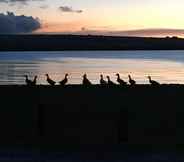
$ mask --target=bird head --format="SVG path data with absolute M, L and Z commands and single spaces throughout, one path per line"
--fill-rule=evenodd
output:
M 147 76 L 148 79 L 151 79 L 151 76 Z
M 24 77 L 28 78 L 28 75 L 24 75 Z
M 120 77 L 119 73 L 118 72 L 116 75 L 119 79 Z
M 85 74 L 84 73 L 83 78 L 86 78 L 87 76 L 87 74 Z
M 107 76 L 106 75 L 107 79 L 111 79 L 109 78 L 111 77 Z
M 103 75 L 101 73 L 100 77 L 103 78 Z
M 68 77 L 69 74 L 67 73 L 66 72 L 65 77 Z

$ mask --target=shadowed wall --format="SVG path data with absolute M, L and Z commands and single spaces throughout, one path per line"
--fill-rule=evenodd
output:
M 63 88 L 58 86 L 54 87 L 44 86 L 31 87 L 21 86 L 0 86 L 1 109 L 0 110 L 0 143 L 14 145 L 22 144 L 45 145 L 55 145 L 63 147 L 67 145 L 94 144 L 150 144 L 154 145 L 161 144 L 184 144 L 183 107 L 184 85 L 165 85 L 154 87 L 147 85 L 138 85 L 134 87 L 122 87 L 118 86 L 110 87 L 106 87 L 96 86 L 86 87 L 78 85 L 70 85 Z

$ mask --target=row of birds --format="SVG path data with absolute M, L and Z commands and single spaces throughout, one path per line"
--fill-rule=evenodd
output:
M 107 76 L 107 81 L 105 80 L 104 79 L 103 75 L 100 75 L 100 84 L 103 85 L 115 85 L 117 84 L 112 81 L 111 82 L 110 76 Z M 25 83 L 28 85 L 36 85 L 37 83 L 37 78 L 39 77 L 35 76 L 33 80 L 30 80 L 28 77 L 28 75 L 25 75 Z M 87 78 L 87 74 L 84 74 L 83 77 L 82 84 L 85 85 L 92 85 L 91 81 Z M 117 82 L 121 85 L 128 85 L 128 83 L 122 79 L 120 78 L 120 74 L 117 73 L 116 75 L 117 77 Z M 45 73 L 46 79 L 46 80 L 48 83 L 48 84 L 52 85 L 52 86 L 56 84 L 56 81 L 52 80 L 47 73 L 46 75 Z M 67 84 L 68 80 L 68 74 L 65 74 L 65 75 L 64 79 L 59 82 L 59 84 L 63 86 Z M 151 79 L 151 76 L 148 76 L 149 82 L 152 85 L 159 85 L 159 83 L 158 82 Z M 135 85 L 136 83 L 136 81 L 132 79 L 132 78 L 129 74 L 128 76 L 129 80 L 128 81 L 130 85 Z

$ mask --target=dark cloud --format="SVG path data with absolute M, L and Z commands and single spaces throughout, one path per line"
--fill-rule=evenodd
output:
M 0 33 L 3 34 L 9 34 L 26 33 L 30 33 L 37 29 L 41 28 L 41 24 L 38 18 L 34 18 L 30 16 L 26 16 L 22 15 L 21 16 L 17 16 L 12 12 L 7 12 L 7 14 L 0 13 Z
M 78 13 L 82 13 L 84 11 L 80 10 L 75 10 L 71 7 L 65 6 L 60 6 L 59 9 L 60 11 L 65 12 L 69 12 Z
M 25 5 L 28 3 L 26 2 L 35 1 L 45 1 L 43 0 L 0 0 L 0 3 L 6 3 L 10 5 L 12 5 L 16 3 L 19 3 Z

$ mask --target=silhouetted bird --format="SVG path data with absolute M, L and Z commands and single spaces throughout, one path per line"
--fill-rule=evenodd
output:
M 31 85 L 32 83 L 32 81 L 28 79 L 28 75 L 24 75 L 25 79 L 26 86 L 27 85 Z
M 68 75 L 69 74 L 65 74 L 65 78 L 61 81 L 60 82 L 59 81 L 60 85 L 64 86 L 68 81 L 68 77 L 67 79 Z
M 135 85 L 136 83 L 136 81 L 132 79 L 130 75 L 128 75 L 130 85 Z
M 100 75 L 100 84 L 103 85 L 107 85 L 108 84 L 107 81 L 106 82 L 103 78 L 103 75 Z
M 31 84 L 32 85 L 36 85 L 37 81 L 37 78 L 39 77 L 35 76 Z
M 109 76 L 107 76 L 108 84 L 109 85 L 117 85 L 115 83 L 111 81 Z
M 116 77 L 117 75 L 117 82 L 121 85 L 127 85 L 127 82 L 126 82 L 120 78 L 120 76 L 117 72 Z
M 149 82 L 151 85 L 160 85 L 158 82 L 151 79 L 151 76 L 148 76 Z
M 57 83 L 51 79 L 48 74 L 45 74 L 47 78 L 46 79 L 46 80 L 49 84 L 53 86 L 54 85 Z
M 87 78 L 87 74 L 85 74 L 84 73 L 83 78 L 82 84 L 85 85 L 91 85 L 92 84 Z

